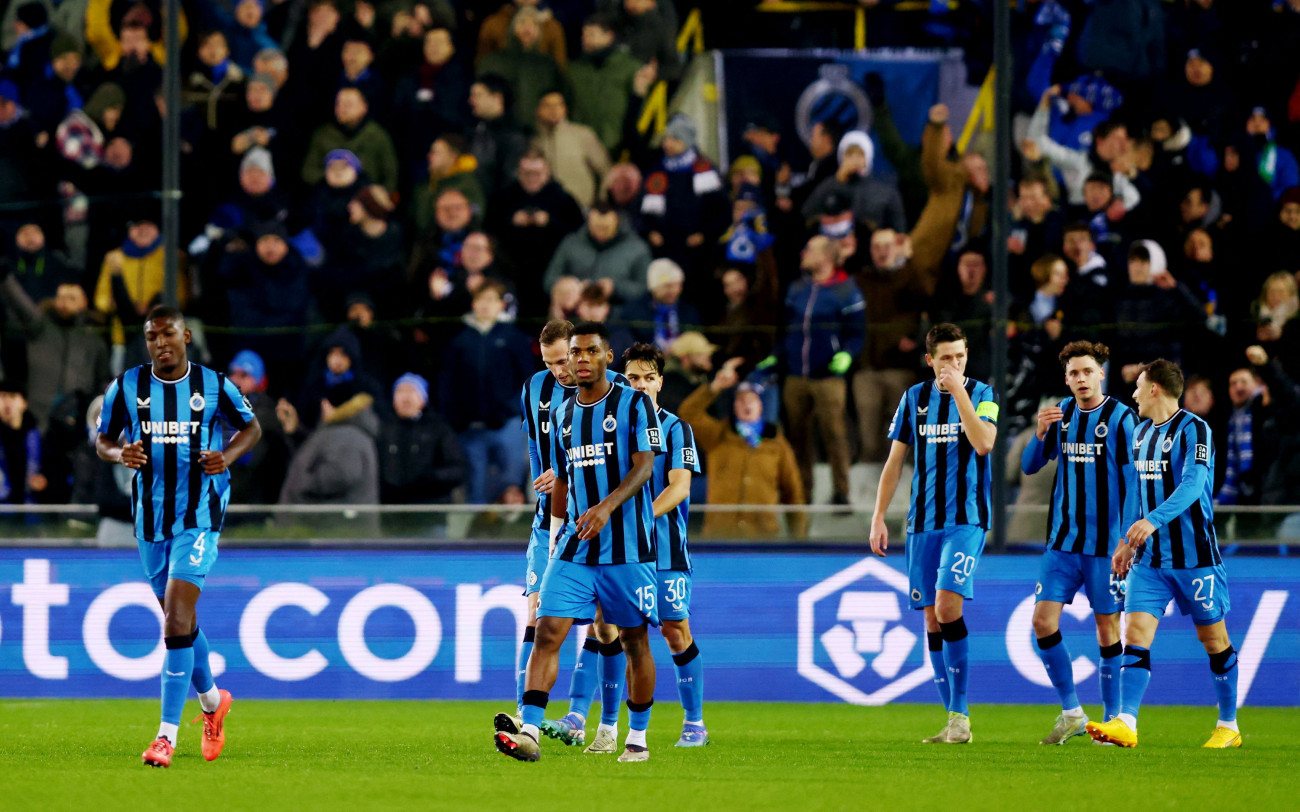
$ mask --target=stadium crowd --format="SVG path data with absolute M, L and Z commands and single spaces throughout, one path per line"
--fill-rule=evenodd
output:
M 1216 491 L 1221 504 L 1300 504 L 1300 168 L 1300 0 L 1024 0 L 1015 10 L 1017 138 L 1011 201 L 992 201 L 987 142 L 957 154 L 948 108 L 934 105 L 920 145 L 906 143 L 890 119 L 889 88 L 873 73 L 862 84 L 875 112 L 870 136 L 833 117 L 817 119 L 805 151 L 788 110 L 750 110 L 739 123 L 745 150 L 724 169 L 700 149 L 700 123 L 677 113 L 657 138 L 636 126 L 651 87 L 683 77 L 676 29 L 694 3 L 665 0 L 427 0 L 185 0 L 182 4 L 182 304 L 195 331 L 195 357 L 228 373 L 253 404 L 267 438 L 234 468 L 236 503 L 524 503 L 528 483 L 518 393 L 540 363 L 536 337 L 547 318 L 609 321 L 616 355 L 635 341 L 655 342 L 670 358 L 661 404 L 695 425 L 704 454 L 745 475 L 709 478 L 709 502 L 800 503 L 811 497 L 813 460 L 830 462 L 833 503 L 848 504 L 850 464 L 884 460 L 886 427 L 904 389 L 926 375 L 922 337 L 933 322 L 956 321 L 971 338 L 971 377 L 989 379 L 990 205 L 1010 205 L 1010 354 L 1001 425 L 1026 439 L 1040 403 L 1066 392 L 1056 355 L 1069 339 L 1108 343 L 1110 393 L 1126 399 L 1140 363 L 1163 355 L 1191 374 L 1185 407 L 1210 421 L 1219 447 Z M 147 359 L 139 325 L 165 286 L 160 214 L 163 20 L 158 0 L 12 0 L 4 10 L 0 68 L 0 288 L 5 320 L 0 340 L 0 500 L 12 503 L 100 503 L 107 514 L 130 515 L 122 480 L 87 445 L 87 413 L 112 376 Z M 990 39 L 983 2 L 908 14 L 868 1 L 870 31 L 907 31 L 909 44 L 964 46 L 976 82 Z M 776 34 L 750 3 L 706 10 L 706 37 L 755 45 L 835 44 L 831 21 L 816 16 Z

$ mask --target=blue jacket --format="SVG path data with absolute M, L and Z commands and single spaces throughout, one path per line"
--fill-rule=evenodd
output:
M 827 378 L 833 374 L 826 368 L 834 355 L 843 350 L 856 358 L 863 347 L 866 327 L 864 298 L 856 284 L 842 271 L 837 271 L 827 283 L 819 284 L 806 277 L 792 283 L 785 299 L 786 333 L 783 343 L 778 347 L 778 357 L 789 375 L 812 378 Z

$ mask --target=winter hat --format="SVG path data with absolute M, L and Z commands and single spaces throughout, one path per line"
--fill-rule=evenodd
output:
M 17 8 L 16 19 L 32 30 L 48 25 L 48 12 L 43 3 L 39 2 L 30 2 Z
M 353 291 L 346 296 L 344 302 L 344 312 L 349 311 L 354 304 L 363 304 L 369 308 L 372 312 L 375 310 L 375 304 L 372 296 L 367 291 Z
M 263 359 L 256 353 L 250 350 L 242 350 L 234 357 L 228 368 L 229 373 L 238 370 L 247 374 L 257 382 L 259 386 L 264 385 L 266 381 L 266 369 Z
M 751 155 L 743 155 L 737 157 L 732 163 L 729 173 L 729 178 L 735 178 L 741 171 L 748 170 L 752 170 L 756 171 L 761 180 L 762 174 L 762 167 L 757 158 Z
M 860 130 L 854 130 L 844 134 L 838 146 L 837 155 L 838 161 L 843 162 L 847 149 L 852 146 L 858 146 L 864 152 L 866 168 L 863 175 L 870 175 L 872 171 L 874 158 L 874 145 L 867 133 Z
M 77 38 L 71 34 L 64 32 L 58 32 L 53 38 L 51 44 L 50 55 L 51 61 L 69 53 L 74 53 L 81 54 L 82 50 Z
M 339 327 L 330 334 L 324 345 L 326 352 L 339 347 L 355 364 L 361 360 L 361 346 L 358 338 L 346 327 Z
M 397 378 L 393 387 L 393 393 L 395 396 L 397 391 L 403 384 L 408 384 L 415 387 L 424 403 L 427 404 L 429 399 L 429 384 L 425 378 L 415 373 L 406 373 Z
M 1291 204 L 1300 204 L 1300 186 L 1292 186 L 1283 192 L 1279 199 L 1279 207 Z
M 666 125 L 665 134 L 685 143 L 688 148 L 694 148 L 696 144 L 697 132 L 696 125 L 690 117 L 684 114 L 678 113 L 673 116 Z
M 652 261 L 647 268 L 647 288 L 652 291 L 662 285 L 671 283 L 684 281 L 684 272 L 678 264 L 671 259 L 661 258 Z
M 18 87 L 11 79 L 0 79 L 0 99 L 8 100 L 16 105 L 20 103 Z
M 84 109 L 86 113 L 98 122 L 102 122 L 105 111 L 112 108 L 125 108 L 126 98 L 125 93 L 121 86 L 115 83 L 108 82 L 98 86 L 86 102 Z
M 1168 269 L 1167 258 L 1164 249 L 1154 240 L 1145 239 L 1137 242 L 1146 248 L 1150 257 L 1150 272 L 1153 277 L 1168 273 Z
M 327 167 L 332 162 L 340 160 L 344 161 L 350 165 L 358 174 L 361 170 L 361 164 L 360 160 L 354 153 L 349 150 L 343 149 L 335 149 L 326 154 L 324 164 Z
M 241 173 L 249 169 L 260 169 L 267 173 L 273 185 L 275 181 L 275 174 L 272 157 L 269 151 L 259 146 L 254 146 L 247 151 L 240 163 L 239 169 Z

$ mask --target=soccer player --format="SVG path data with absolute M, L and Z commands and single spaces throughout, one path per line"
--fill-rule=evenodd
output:
M 1051 460 L 1058 458 L 1047 539 L 1035 593 L 1033 624 L 1039 656 L 1060 699 L 1062 710 L 1048 736 L 1039 743 L 1062 745 L 1072 737 L 1085 735 L 1088 719 L 1079 702 L 1073 677 L 1073 660 L 1058 628 L 1062 611 L 1082 585 L 1095 616 L 1100 656 L 1100 683 L 1105 721 L 1119 713 L 1120 627 L 1121 595 L 1109 561 L 1114 542 L 1123 537 L 1124 521 L 1137 518 L 1135 488 L 1125 486 L 1130 446 L 1137 422 L 1133 410 L 1102 392 L 1109 349 L 1103 344 L 1079 340 L 1066 345 L 1059 355 L 1072 396 L 1038 412 L 1037 430 L 1022 454 L 1021 465 L 1025 474 L 1035 474 Z
M 222 374 L 190 362 L 186 354 L 191 335 L 179 310 L 161 305 L 150 310 L 143 325 L 151 364 L 129 369 L 108 386 L 97 428 L 96 451 L 101 459 L 133 469 L 133 519 L 144 571 L 163 609 L 165 653 L 161 683 L 161 722 L 156 739 L 142 755 L 144 765 L 168 768 L 177 743 L 177 729 L 190 684 L 197 690 L 204 718 L 202 750 L 205 760 L 216 760 L 225 745 L 224 720 L 233 700 L 229 691 L 216 689 L 209 662 L 209 643 L 197 623 L 196 606 L 207 575 L 217 557 L 219 536 L 230 490 L 229 463 L 251 450 L 263 432 L 249 405 L 236 386 Z M 224 450 L 220 447 L 223 434 L 218 418 L 237 429 Z
M 540 588 L 549 554 L 550 525 L 561 520 L 551 518 L 551 492 L 555 478 L 550 433 L 550 415 L 577 391 L 568 365 L 569 345 L 573 325 L 565 320 L 552 320 L 545 325 L 538 339 L 545 369 L 536 373 L 526 382 L 521 394 L 523 427 L 528 436 L 530 465 L 538 503 L 526 556 L 527 566 L 524 593 L 528 600 L 528 621 L 518 656 L 517 673 L 517 717 L 499 713 L 494 724 L 496 729 L 516 733 L 520 730 L 527 663 L 533 648 Z M 594 697 L 594 684 L 599 678 L 602 694 L 602 722 L 615 731 L 625 679 L 626 661 L 615 626 L 596 622 L 591 628 L 571 678 L 569 713 L 560 720 L 543 722 L 543 732 L 570 745 L 584 743 L 585 721 Z M 625 384 L 627 379 L 612 370 L 607 370 L 607 380 Z
M 989 526 L 991 491 L 989 455 L 996 440 L 998 408 L 991 385 L 966 378 L 967 339 L 959 327 L 946 323 L 933 326 L 926 336 L 926 363 L 933 369 L 936 379 L 909 387 L 902 398 L 888 432 L 892 445 L 880 479 L 870 533 L 871 551 L 885 557 L 889 540 L 884 518 L 897 488 L 908 446 L 914 446 L 914 474 L 906 530 L 906 556 L 912 609 L 924 609 L 928 646 L 940 697 L 948 712 L 948 724 L 925 743 L 966 743 L 972 740 L 967 699 L 968 671 L 968 633 L 963 617 L 963 601 L 973 597 L 973 578 Z
M 689 625 L 692 584 L 692 563 L 687 548 L 687 525 L 692 474 L 701 472 L 692 428 L 675 415 L 658 406 L 657 397 L 663 383 L 664 355 L 653 344 L 637 343 L 623 353 L 624 373 L 631 387 L 650 396 L 663 430 L 665 453 L 655 457 L 651 491 L 657 495 L 653 504 L 655 519 L 655 538 L 658 556 L 658 600 L 661 629 L 673 658 L 679 696 L 684 714 L 682 733 L 675 747 L 699 747 L 710 743 L 703 719 L 702 661 Z
M 605 325 L 586 322 L 575 327 L 569 342 L 569 367 L 579 391 L 551 415 L 552 460 L 556 463 L 551 515 L 561 521 L 550 524 L 550 559 L 542 580 L 533 653 L 528 662 L 521 731 L 497 731 L 493 739 L 499 751 L 521 761 L 536 761 L 539 757 L 538 736 L 558 666 L 559 649 L 573 624 L 593 622 L 598 603 L 606 621 L 619 627 L 619 637 L 628 658 L 629 731 L 619 761 L 646 761 L 649 756 L 645 736 L 653 702 L 655 673 L 646 624 L 658 625 L 653 502 L 650 486 L 655 454 L 662 453 L 662 430 L 648 396 L 607 380 L 607 367 L 613 358 Z
M 1231 644 L 1224 619 L 1231 606 L 1228 585 L 1217 542 L 1212 501 L 1214 449 L 1209 426 L 1202 419 L 1178 407 L 1184 386 L 1183 374 L 1176 364 L 1161 358 L 1141 367 L 1134 396 L 1142 422 L 1137 426 L 1132 453 L 1137 476 L 1140 515 L 1120 541 L 1111 561 L 1116 575 L 1127 576 L 1126 601 L 1127 624 L 1120 681 L 1120 712 L 1113 721 L 1087 723 L 1087 732 L 1096 740 L 1136 748 L 1139 706 L 1151 678 L 1150 647 L 1164 609 L 1172 599 L 1184 615 L 1191 614 L 1197 635 L 1208 655 L 1220 712 L 1217 724 L 1204 748 L 1241 747 L 1242 741 L 1237 722 L 1237 655 Z

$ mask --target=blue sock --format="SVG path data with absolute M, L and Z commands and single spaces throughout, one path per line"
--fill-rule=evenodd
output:
M 211 690 L 214 685 L 214 678 L 209 663 L 210 646 L 206 637 L 201 629 L 196 628 L 191 637 L 193 644 L 193 667 L 191 683 L 197 692 L 201 694 Z
M 545 710 L 549 700 L 549 692 L 533 690 L 534 691 L 526 691 L 522 698 L 521 714 L 524 725 L 533 725 L 540 728 L 545 718 Z
M 948 674 L 950 695 L 948 707 L 948 711 L 968 715 L 967 692 L 969 676 L 968 661 L 969 643 L 967 629 L 963 618 L 958 618 L 955 622 L 939 624 L 944 641 L 944 660 Z
M 569 697 L 569 713 L 580 715 L 584 720 L 588 717 L 595 693 L 595 686 L 598 679 L 600 643 L 595 637 L 588 636 L 584 642 L 582 651 L 575 666 L 571 679 Z
M 684 714 L 684 721 L 699 722 L 703 720 L 702 712 L 703 702 L 703 687 L 702 680 L 703 666 L 697 645 L 693 642 L 684 652 L 672 655 L 677 679 L 677 687 Z
M 1120 675 L 1123 647 L 1119 642 L 1110 646 L 1100 647 L 1101 656 L 1099 670 L 1100 689 L 1103 705 L 1103 721 L 1109 721 L 1120 712 Z
M 947 677 L 947 668 L 944 660 L 943 647 L 943 637 L 941 632 L 927 632 L 927 641 L 930 662 L 934 673 L 933 681 L 939 694 L 942 705 L 947 709 L 950 699 L 949 683 Z
M 1238 679 L 1237 656 L 1234 648 L 1230 646 L 1225 650 L 1210 656 L 1210 666 L 1214 676 L 1214 686 L 1218 701 L 1220 721 L 1231 722 L 1236 721 L 1237 711 L 1237 689 Z
M 526 689 L 526 677 L 527 665 L 533 649 L 536 630 L 534 626 L 526 626 L 518 657 L 516 670 L 517 706 L 522 709 L 524 693 Z
M 188 695 L 194 663 L 194 650 L 191 635 L 186 634 L 178 636 L 165 638 L 166 650 L 163 667 L 161 691 L 161 721 L 165 723 L 179 725 L 185 701 Z
M 1072 661 L 1059 629 L 1050 635 L 1037 639 L 1037 653 L 1046 668 L 1050 681 L 1056 690 L 1063 710 L 1069 710 L 1080 707 L 1072 671 Z
M 626 657 L 620 641 L 616 640 L 601 646 L 601 655 L 599 659 L 599 676 L 601 691 L 602 708 L 600 723 L 606 725 L 617 725 L 626 677 Z
M 1123 654 L 1123 663 L 1121 671 L 1121 713 L 1127 713 L 1137 719 L 1143 696 L 1151 678 L 1149 649 L 1133 645 L 1125 646 Z
M 629 730 L 638 730 L 642 731 L 647 730 L 649 725 L 653 700 L 644 704 L 635 703 L 628 699 L 627 704 L 629 711 Z

